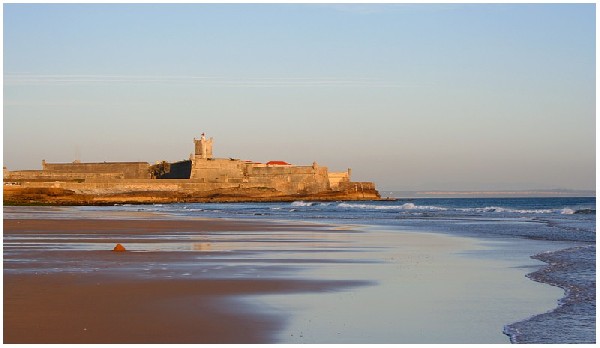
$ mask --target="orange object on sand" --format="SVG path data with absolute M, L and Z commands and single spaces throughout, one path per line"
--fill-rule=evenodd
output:
M 113 251 L 122 252 L 126 251 L 125 246 L 124 248 L 121 244 L 117 244 L 114 248 Z

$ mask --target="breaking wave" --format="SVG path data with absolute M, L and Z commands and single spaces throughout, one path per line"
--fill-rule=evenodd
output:
M 465 213 L 500 213 L 523 214 L 561 214 L 565 215 L 578 214 L 595 214 L 595 209 L 582 209 L 578 210 L 570 208 L 554 209 L 526 209 L 508 208 L 500 206 L 470 207 L 465 208 L 453 207 L 445 207 L 433 205 L 417 205 L 411 202 L 398 205 L 359 203 L 348 203 L 346 202 L 334 203 L 312 202 L 302 201 L 296 201 L 290 204 L 293 207 L 318 207 L 331 206 L 335 208 L 347 209 L 366 210 L 386 210 L 409 211 L 451 211 Z
M 435 206 L 420 206 L 413 203 L 407 203 L 400 205 L 376 205 L 362 204 L 344 203 L 340 203 L 337 207 L 344 208 L 372 209 L 377 210 L 433 210 L 437 210 L 444 211 L 449 209 L 441 207 Z
M 507 213 L 530 214 L 549 214 L 553 213 L 568 214 L 573 214 L 578 212 L 569 208 L 565 208 L 560 210 L 552 209 L 513 209 L 496 206 L 469 208 L 447 208 L 438 206 L 422 205 L 416 205 L 413 203 L 407 203 L 400 205 L 377 205 L 365 204 L 341 203 L 337 207 L 344 208 L 366 209 L 383 210 L 417 210 L 440 211 L 448 211 L 450 210 L 470 213 Z
M 512 209 L 501 207 L 493 206 L 488 207 L 478 208 L 457 208 L 458 211 L 469 212 L 476 212 L 480 213 L 487 212 L 508 213 L 531 214 L 547 214 L 552 213 L 557 211 L 550 209 Z
M 332 203 L 313 202 L 297 201 L 295 201 L 291 203 L 292 206 L 299 207 L 320 206 L 328 206 Z

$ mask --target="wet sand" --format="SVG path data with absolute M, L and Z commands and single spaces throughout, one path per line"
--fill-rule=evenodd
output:
M 298 292 L 305 291 L 321 291 L 349 285 L 333 282 L 324 282 L 261 280 L 183 280 L 143 280 L 132 278 L 126 279 L 104 275 L 70 274 L 46 274 L 42 275 L 7 275 L 4 280 L 4 343 L 264 343 L 272 340 L 271 336 L 282 327 L 285 320 L 275 315 L 257 315 L 241 305 L 225 299 L 238 295 Z
M 216 268 L 204 277 L 173 276 L 164 273 L 178 269 L 201 268 L 186 264 L 195 261 L 193 253 L 173 249 L 162 252 L 146 246 L 159 243 L 190 244 L 190 250 L 209 251 L 208 242 L 185 241 L 186 233 L 205 233 L 233 231 L 238 235 L 254 231 L 307 230 L 311 226 L 266 224 L 238 221 L 194 220 L 127 220 L 21 219 L 17 220 L 5 219 L 4 224 L 4 343 L 261 343 L 273 341 L 271 337 L 286 321 L 281 315 L 252 312 L 244 303 L 231 300 L 240 295 L 328 291 L 362 284 L 361 282 L 325 281 L 238 278 Z M 123 253 L 110 251 L 115 242 L 123 243 L 130 250 Z M 174 240 L 165 239 L 174 233 L 180 237 Z
M 526 279 L 523 275 L 539 264 L 532 260 L 525 265 L 489 259 L 471 259 L 459 253 L 486 249 L 474 240 L 440 235 L 367 229 L 360 227 L 250 221 L 151 218 L 133 214 L 134 219 L 95 217 L 91 219 L 4 219 L 4 343 L 439 343 L 508 343 L 508 338 L 501 333 L 502 325 L 552 308 L 561 292 Z M 129 251 L 121 253 L 111 251 L 116 243 L 122 243 Z

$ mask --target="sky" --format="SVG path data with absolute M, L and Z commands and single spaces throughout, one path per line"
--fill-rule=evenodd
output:
M 595 189 L 595 124 L 596 69 L 595 4 L 95 4 L 3 4 L 3 163 L 9 170 L 40 169 L 42 158 L 48 162 L 173 161 L 188 159 L 193 150 L 193 138 L 204 132 L 214 139 L 214 157 L 282 161 L 309 166 L 314 160 L 335 172 L 352 168 L 353 181 L 374 181 L 381 190 L 460 190 Z

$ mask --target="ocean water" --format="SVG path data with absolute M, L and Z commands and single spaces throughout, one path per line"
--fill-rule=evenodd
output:
M 383 226 L 397 230 L 433 232 L 472 237 L 483 239 L 511 241 L 528 240 L 526 252 L 531 252 L 531 257 L 549 264 L 527 275 L 533 281 L 560 287 L 565 291 L 565 296 L 558 301 L 556 308 L 546 313 L 532 313 L 530 317 L 514 323 L 507 323 L 503 330 L 513 343 L 595 343 L 596 329 L 595 281 L 596 239 L 596 198 L 447 198 L 439 199 L 427 198 L 390 201 L 344 202 L 317 202 L 299 201 L 288 203 L 252 203 L 224 204 L 210 203 L 150 205 L 146 206 L 130 205 L 110 207 L 79 207 L 83 211 L 92 212 L 99 209 L 121 211 L 148 211 L 174 216 L 189 216 L 215 218 L 290 220 L 374 226 Z M 508 258 L 513 250 L 503 250 Z M 530 248 L 538 241 L 540 248 Z

